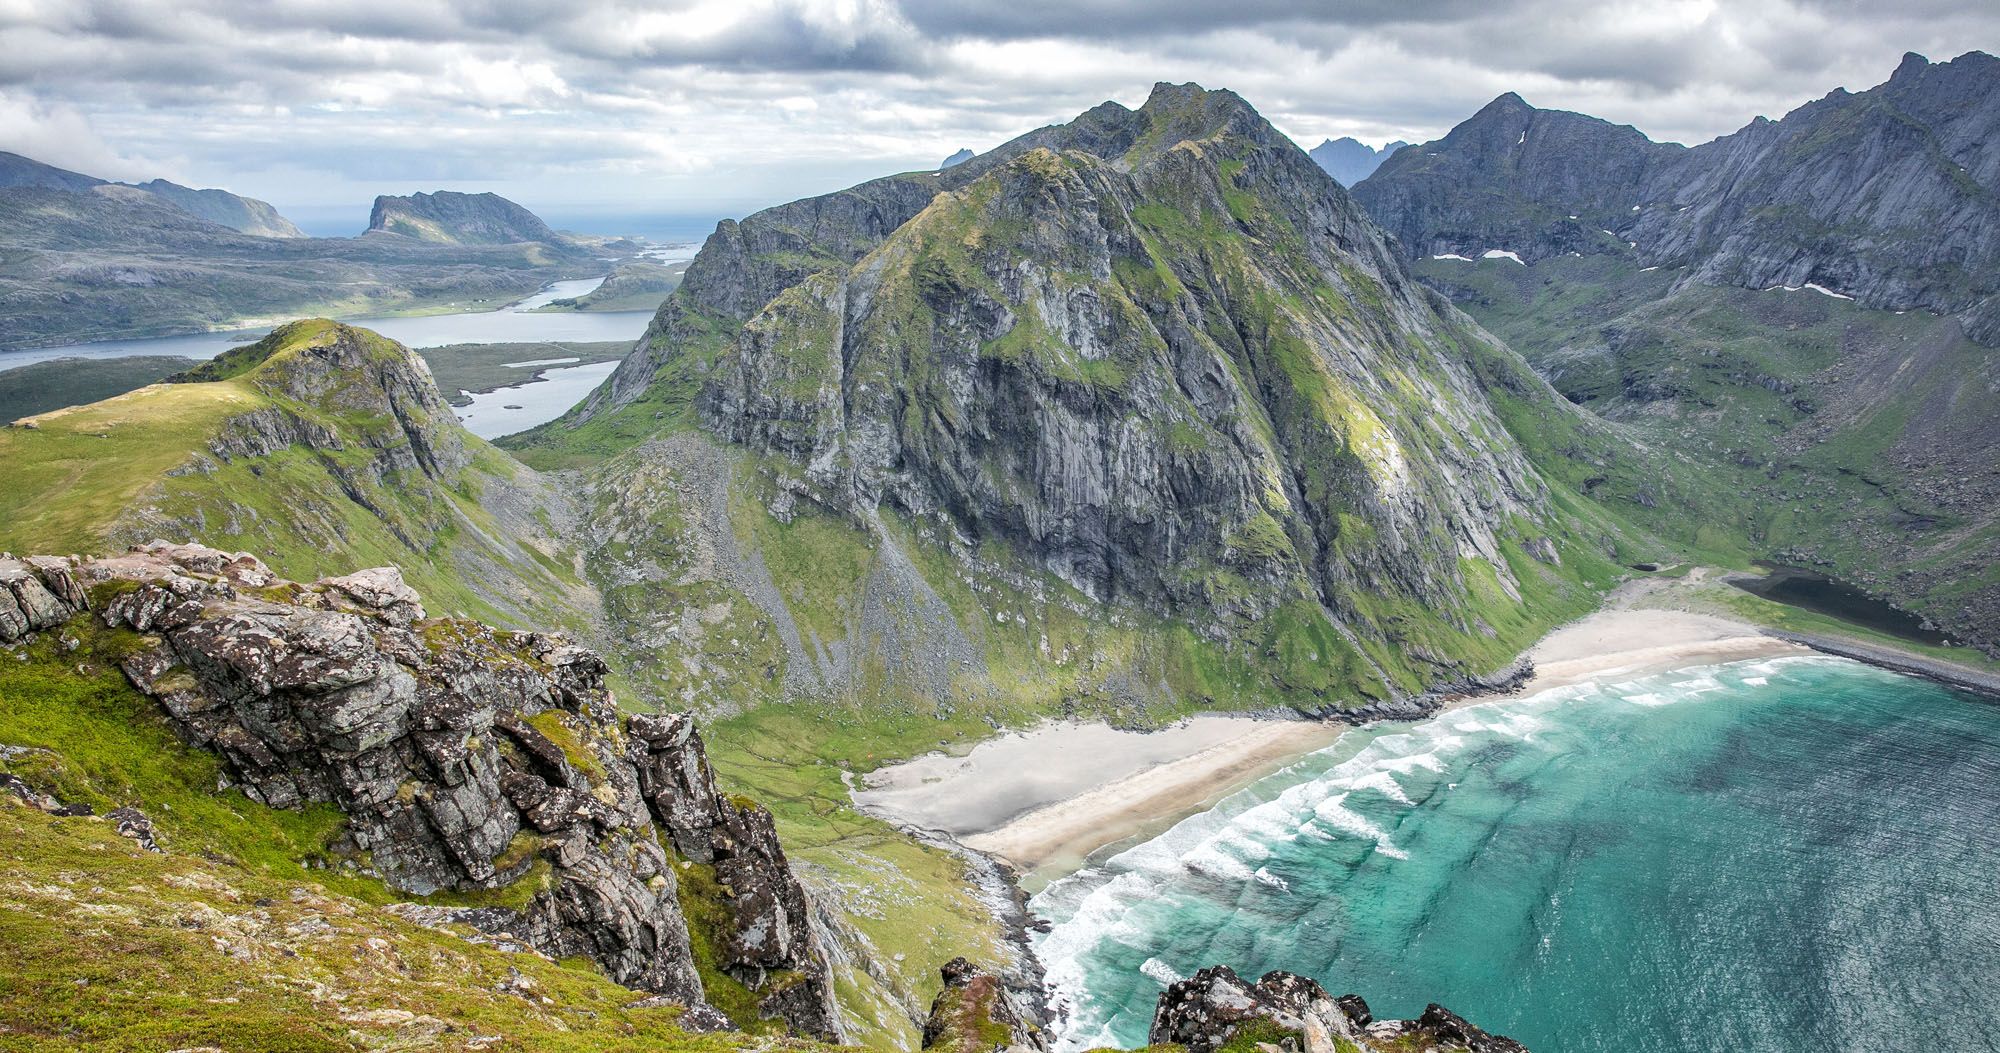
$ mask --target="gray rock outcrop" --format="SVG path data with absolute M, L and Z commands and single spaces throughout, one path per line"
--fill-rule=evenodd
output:
M 725 891 L 722 969 L 761 997 L 760 1010 L 806 1035 L 839 1039 L 830 973 L 805 893 L 790 870 L 767 811 L 718 793 L 700 740 L 686 716 L 621 718 L 597 655 L 551 634 L 505 632 L 466 620 L 426 619 L 420 599 L 392 568 L 379 568 L 305 585 L 281 580 L 250 555 L 157 542 L 109 558 L 0 558 L 0 644 L 86 616 L 141 635 L 121 666 L 130 683 L 158 702 L 185 740 L 218 753 L 230 778 L 246 795 L 276 808 L 332 803 L 348 821 L 325 863 L 358 869 L 415 896 L 450 891 L 491 905 L 449 911 L 452 920 L 513 936 L 553 957 L 587 956 L 618 982 L 706 1010 L 676 872 L 695 864 L 713 867 Z M 152 847 L 153 825 L 135 809 L 107 815 L 128 836 Z
M 1171 986 L 1159 998 L 1149 1036 L 1151 1044 L 1177 1043 L 1191 1053 L 1214 1053 L 1240 1039 L 1256 1041 L 1259 1049 L 1297 1053 L 1335 1053 L 1340 1049 L 1437 1051 L 1443 1053 L 1525 1053 L 1525 1046 L 1501 1036 L 1491 1035 L 1434 1003 L 1416 1020 L 1375 1020 L 1365 1001 L 1355 994 L 1332 997 L 1316 981 L 1287 972 L 1270 972 L 1251 984 L 1226 966 L 1214 966 Z

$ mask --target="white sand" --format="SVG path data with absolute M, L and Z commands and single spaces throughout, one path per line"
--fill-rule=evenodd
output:
M 931 754 L 869 773 L 854 799 L 865 809 L 899 822 L 948 833 L 967 846 L 1002 858 L 1022 872 L 1046 879 L 1073 868 L 1099 848 L 1169 824 L 1339 738 L 1346 725 L 1208 715 L 1151 733 L 1114 730 L 1101 724 L 1054 723 L 984 741 L 962 756 Z M 1810 651 L 1760 634 L 1754 626 L 1707 614 L 1627 607 L 1658 584 L 1642 580 L 1615 592 L 1607 608 L 1551 634 L 1530 651 L 1536 674 L 1524 690 L 1543 690 L 1601 677 L 1627 678 L 1684 667 Z

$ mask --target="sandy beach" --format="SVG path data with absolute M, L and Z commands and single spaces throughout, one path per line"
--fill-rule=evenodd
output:
M 1000 858 L 1037 884 L 1073 870 L 1098 848 L 1160 830 L 1299 758 L 1336 742 L 1348 725 L 1234 716 L 1202 716 L 1153 732 L 1121 731 L 1099 724 L 1056 722 L 986 740 L 963 755 L 930 754 L 868 773 L 853 796 L 862 809 L 904 824 L 947 834 L 966 846 Z M 1780 655 L 1813 653 L 1806 647 L 1765 635 L 1753 625 L 1707 614 L 1631 607 L 1656 583 L 1641 581 L 1615 591 L 1604 609 L 1548 635 L 1529 652 L 1536 671 L 1522 691 L 1538 691 L 1602 677 L 1628 678 L 1677 668 Z M 1458 707 L 1487 700 L 1473 696 L 1450 703 Z

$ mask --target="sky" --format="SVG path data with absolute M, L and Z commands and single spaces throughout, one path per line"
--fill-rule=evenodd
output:
M 1136 107 L 1159 80 L 1235 89 L 1303 147 L 1346 134 L 1373 144 L 1434 139 L 1501 92 L 1634 125 L 1657 139 L 1698 143 L 1844 87 L 1858 91 L 1885 80 L 1907 50 L 1941 61 L 1969 50 L 2000 51 L 2000 4 L 1987 0 L 1390 0 L 1290 3 L 1273 0 L 26 0 L 0 0 L 0 148 L 106 178 L 218 186 L 270 201 L 314 233 L 356 233 L 375 194 L 440 189 L 499 192 L 572 229 L 612 229 L 638 215 L 703 228 L 714 220 L 892 172 L 931 167 L 960 146 L 982 150 L 1110 99 Z

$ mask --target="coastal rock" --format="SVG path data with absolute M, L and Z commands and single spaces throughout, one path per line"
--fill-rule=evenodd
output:
M 942 966 L 943 986 L 933 1001 L 922 1031 L 922 1049 L 950 1053 L 997 1053 L 1002 1050 L 1045 1051 L 1048 1047 L 1047 1036 L 1014 1000 L 1000 977 L 984 971 L 964 957 L 958 957 Z
M 86 607 L 61 598 L 96 598 L 103 623 L 145 634 L 120 665 L 129 681 L 159 703 L 183 738 L 219 754 L 230 781 L 252 798 L 282 809 L 323 802 L 339 807 L 349 820 L 333 856 L 416 896 L 446 890 L 495 902 L 487 907 L 419 909 L 534 948 L 554 958 L 588 957 L 616 981 L 708 1013 L 676 880 L 677 864 L 713 866 L 734 921 L 720 966 L 765 997 L 759 1008 L 803 1034 L 834 1041 L 841 1037 L 825 956 L 805 893 L 789 869 L 767 811 L 717 793 L 700 739 L 685 715 L 621 719 L 597 655 L 552 634 L 505 632 L 465 620 L 423 620 L 420 599 L 393 570 L 375 569 L 304 585 L 276 580 L 253 556 L 156 542 L 110 559 L 0 559 L 10 639 L 85 615 Z M 158 851 L 151 819 L 128 806 L 106 816 L 124 835 Z M 12 790 L 40 806 L 42 795 L 10 781 Z
M 1227 966 L 1213 966 L 1171 986 L 1159 997 L 1148 1042 L 1180 1044 L 1191 1053 L 1211 1053 L 1248 1038 L 1262 1048 L 1307 1053 L 1335 1053 L 1341 1049 L 1447 1051 L 1473 1053 L 1525 1053 L 1525 1047 L 1509 1039 L 1489 1034 L 1434 1003 L 1417 1020 L 1377 1021 L 1359 995 L 1331 996 L 1314 980 L 1286 972 L 1269 972 L 1254 983 L 1246 982 Z

